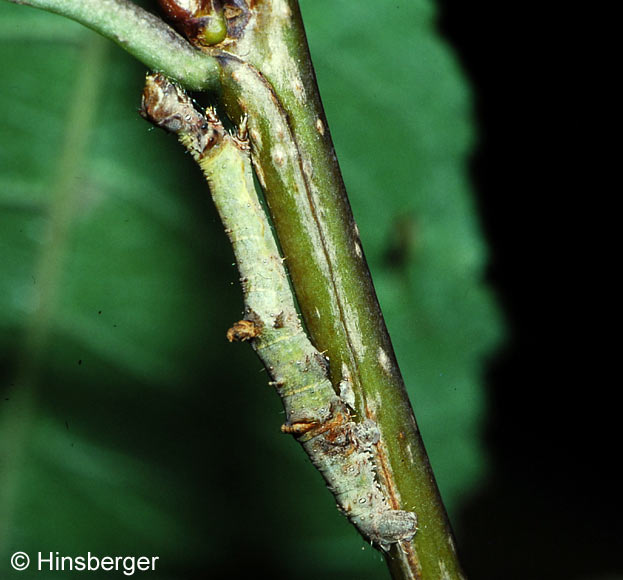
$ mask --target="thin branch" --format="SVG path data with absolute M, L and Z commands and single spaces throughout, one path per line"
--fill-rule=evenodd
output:
M 412 540 L 393 544 L 385 554 L 394 580 L 463 579 L 463 574 L 454 547 L 454 540 L 381 313 L 344 186 L 318 92 L 297 0 L 273 0 L 255 4 L 243 34 L 226 48 L 228 53 L 217 56 L 222 64 L 223 101 L 232 119 L 247 112 L 255 167 L 266 196 L 305 324 L 314 346 L 329 358 L 332 383 L 341 390 L 345 382 L 352 390 L 355 419 L 360 422 L 371 421 L 378 427 L 379 437 L 371 449 L 381 491 L 392 509 L 417 513 L 419 530 Z
M 36 7 L 68 17 L 90 28 L 112 40 L 153 70 L 163 73 L 176 80 L 185 87 L 192 90 L 216 89 L 219 81 L 219 66 L 215 59 L 194 48 L 167 24 L 156 16 L 127 0 L 7 0 L 14 3 Z

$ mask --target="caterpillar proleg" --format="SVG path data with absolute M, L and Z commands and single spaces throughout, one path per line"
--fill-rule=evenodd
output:
M 281 256 L 268 221 L 258 199 L 253 181 L 245 121 L 241 122 L 237 136 L 226 131 L 212 109 L 200 114 L 186 94 L 163 75 L 148 75 L 142 101 L 141 115 L 154 124 L 175 133 L 200 166 L 209 184 L 213 199 L 233 247 L 244 293 L 245 317 L 226 333 L 229 340 L 248 340 L 263 362 L 284 405 L 286 420 L 281 431 L 291 434 L 300 442 L 334 494 L 338 507 L 369 542 L 385 550 L 398 542 L 411 540 L 416 533 L 417 518 L 414 512 L 391 508 L 381 489 L 375 469 L 372 450 L 379 440 L 378 428 L 372 420 L 355 422 L 352 415 L 352 401 L 345 386 L 337 393 L 329 379 L 327 360 L 311 343 L 301 324 Z

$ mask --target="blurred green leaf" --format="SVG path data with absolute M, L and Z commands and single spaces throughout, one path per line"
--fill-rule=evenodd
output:
M 35 572 L 13 573 L 8 564 L 12 552 L 160 556 L 155 578 L 192 578 L 225 570 L 229 578 L 247 575 L 255 569 L 269 566 L 273 578 L 378 578 L 386 574 L 380 557 L 335 510 L 331 497 L 297 445 L 279 434 L 281 406 L 249 348 L 223 340 L 228 324 L 239 317 L 242 305 L 233 258 L 196 166 L 171 137 L 150 128 L 136 113 L 145 70 L 119 49 L 72 22 L 34 10 L 0 2 L 0 58 L 4 71 L 0 103 L 4 112 L 0 127 L 0 373 L 0 577 L 35 578 Z M 474 142 L 470 92 L 453 55 L 436 34 L 434 5 L 424 0 L 391 3 L 391 10 L 319 0 L 301 2 L 321 91 L 363 243 L 425 442 L 451 516 L 487 472 L 480 439 L 484 405 L 481 383 L 485 358 L 500 336 L 500 324 L 490 293 L 481 281 L 486 256 L 471 198 L 465 162 Z

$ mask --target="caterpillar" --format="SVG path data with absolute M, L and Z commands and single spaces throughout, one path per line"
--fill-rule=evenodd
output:
M 285 411 L 286 420 L 281 430 L 294 436 L 303 447 L 313 463 L 323 476 L 337 503 L 338 509 L 345 514 L 367 541 L 384 550 L 399 542 L 410 541 L 417 532 L 416 512 L 392 509 L 380 486 L 373 459 L 373 446 L 379 442 L 379 430 L 372 420 L 354 421 L 353 398 L 348 384 L 341 384 L 338 394 L 329 379 L 329 362 L 313 345 L 303 329 L 281 255 L 254 186 L 245 119 L 241 123 L 235 135 L 224 129 L 214 110 L 198 111 L 184 91 L 161 74 L 148 74 L 139 113 L 155 125 L 175 134 L 196 161 L 205 175 L 216 207 L 233 247 L 244 295 L 245 318 L 234 324 L 226 334 L 229 341 L 249 341 L 268 371 L 272 384 L 281 398 Z

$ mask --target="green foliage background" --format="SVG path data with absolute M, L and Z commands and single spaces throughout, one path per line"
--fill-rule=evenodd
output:
M 149 578 L 193 578 L 227 569 L 227 577 L 243 577 L 260 567 L 269 567 L 273 578 L 377 579 L 385 574 L 381 556 L 365 544 L 334 507 L 332 499 L 294 441 L 280 434 L 281 406 L 250 349 L 225 342 L 224 333 L 243 308 L 233 258 L 197 168 L 172 137 L 151 129 L 136 113 L 145 69 L 113 44 L 60 17 L 2 2 L 0 6 L 0 60 L 3 76 L 0 98 L 0 402 L 0 577 L 45 578 L 45 573 L 13 573 L 7 560 L 14 551 L 160 556 L 158 571 Z M 487 473 L 480 435 L 484 412 L 483 365 L 502 331 L 490 291 L 481 282 L 486 253 L 474 209 L 466 166 L 475 142 L 470 90 L 454 56 L 435 30 L 435 4 L 425 0 L 396 1 L 380 12 L 378 4 L 305 0 L 301 3 L 323 100 L 370 266 L 431 460 L 451 517 Z

